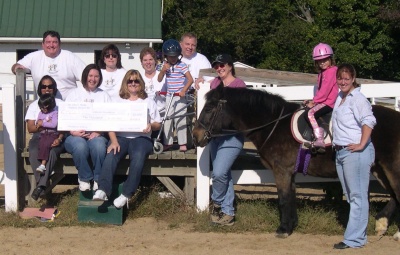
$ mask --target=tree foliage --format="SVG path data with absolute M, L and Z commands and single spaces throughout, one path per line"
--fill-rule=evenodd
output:
M 162 26 L 164 39 L 175 38 L 179 40 L 181 35 L 185 32 L 194 32 L 198 37 L 198 50 L 207 56 L 211 61 L 218 53 L 230 53 L 234 59 L 259 68 L 304 72 L 315 72 L 311 53 L 314 46 L 320 42 L 328 43 L 333 47 L 337 63 L 352 63 L 357 69 L 360 77 L 387 80 L 400 80 L 399 55 L 399 13 L 400 0 L 366 0 L 362 1 L 352 0 L 235 0 L 215 0 L 211 1 L 203 0 L 165 0 Z

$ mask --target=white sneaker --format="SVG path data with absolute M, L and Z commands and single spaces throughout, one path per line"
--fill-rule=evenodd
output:
M 108 199 L 106 193 L 103 191 L 98 189 L 93 196 L 92 200 L 97 201 L 107 201 Z
M 93 184 L 93 189 L 92 187 L 93 191 L 97 191 L 98 189 L 98 184 L 95 180 Z
M 126 204 L 127 204 L 129 199 L 122 194 L 117 198 L 115 199 L 113 203 L 116 208 L 121 208 Z
M 37 172 L 42 173 L 45 171 L 46 171 L 46 169 L 45 165 L 43 165 L 41 164 L 36 170 Z
M 91 186 L 90 187 L 90 182 L 82 181 L 78 179 L 79 186 L 79 190 L 82 191 L 86 191 L 90 190 Z

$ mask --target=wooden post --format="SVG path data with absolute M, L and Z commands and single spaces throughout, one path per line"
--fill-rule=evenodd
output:
M 25 186 L 29 183 L 24 168 L 24 163 L 21 154 L 26 146 L 26 136 L 25 121 L 24 121 L 26 109 L 26 103 L 25 105 L 26 97 L 26 73 L 30 70 L 26 69 L 17 69 L 16 72 L 15 102 L 16 118 L 16 153 L 18 176 L 18 188 L 19 192 L 18 197 L 20 208 L 21 210 L 25 203 L 25 196 L 27 195 L 27 191 L 31 189 Z
M 18 209 L 18 184 L 17 180 L 18 176 L 17 165 L 17 153 L 16 136 L 17 132 L 16 127 L 16 110 L 14 98 L 15 98 L 15 84 L 2 84 L 3 100 L 3 123 L 4 157 L 4 167 L 5 177 L 4 181 L 5 189 L 5 208 L 6 212 L 16 212 Z
M 196 185 L 197 189 L 196 192 L 196 203 L 198 211 L 203 211 L 208 209 L 210 196 L 210 154 L 209 147 L 208 144 L 205 148 L 197 147 L 197 168 L 196 181 L 197 181 Z M 200 88 L 197 92 L 197 120 L 204 106 L 205 102 L 204 96 L 209 90 L 209 83 L 200 84 Z

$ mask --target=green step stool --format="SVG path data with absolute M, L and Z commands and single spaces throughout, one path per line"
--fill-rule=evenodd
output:
M 114 182 L 111 196 L 110 196 L 108 201 L 93 201 L 92 198 L 94 193 L 92 190 L 83 192 L 80 192 L 80 200 L 78 206 L 78 222 L 89 222 L 109 224 L 122 225 L 124 217 L 125 205 L 122 209 L 117 209 L 113 204 L 114 199 L 118 197 L 122 192 L 122 187 L 123 181 Z

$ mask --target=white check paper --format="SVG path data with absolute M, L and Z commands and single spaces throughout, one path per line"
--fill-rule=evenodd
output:
M 139 102 L 134 104 L 128 103 L 100 103 L 68 102 L 63 102 L 58 105 L 58 131 L 65 131 L 79 130 L 92 131 L 107 131 L 130 132 L 142 132 L 147 126 L 147 102 Z

